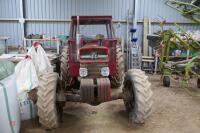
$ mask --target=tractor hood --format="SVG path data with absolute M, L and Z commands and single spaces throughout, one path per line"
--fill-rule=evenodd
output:
M 87 44 L 81 48 L 79 50 L 79 59 L 80 63 L 84 63 L 99 62 L 103 62 L 101 63 L 106 62 L 104 63 L 108 62 L 109 59 L 107 58 L 109 57 L 108 54 L 108 48 L 103 46 L 99 46 L 93 43 L 88 43 L 90 44 Z

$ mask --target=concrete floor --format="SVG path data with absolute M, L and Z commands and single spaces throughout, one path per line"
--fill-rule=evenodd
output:
M 106 103 L 101 104 L 98 106 L 91 106 L 87 104 L 75 103 L 67 103 L 65 108 L 64 119 L 64 123 L 60 124 L 59 128 L 51 131 L 47 131 L 43 130 L 35 120 L 22 122 L 21 133 L 76 133 L 130 133 L 151 133 L 200 133 L 200 98 L 194 97 L 189 96 L 184 90 L 180 88 L 178 82 L 173 80 L 172 83 L 172 87 L 168 88 L 163 87 L 159 76 L 154 76 L 150 75 L 150 80 L 152 84 L 152 89 L 154 92 L 154 106 L 152 115 L 147 119 L 145 124 L 141 125 L 133 125 L 129 123 L 126 112 L 124 107 L 123 100 L 118 100 Z

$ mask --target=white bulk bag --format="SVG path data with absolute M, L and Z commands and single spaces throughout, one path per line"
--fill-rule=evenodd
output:
M 20 94 L 20 93 L 29 91 L 37 87 L 38 87 L 39 83 L 38 78 L 35 67 L 33 63 L 32 59 L 26 58 L 28 59 L 21 60 L 17 65 L 15 68 L 15 73 L 17 77 L 16 78 L 18 94 Z
M 29 50 L 27 54 L 30 56 L 32 60 L 35 67 L 36 71 L 38 71 L 38 64 L 37 66 L 38 63 L 37 58 L 37 54 L 34 46 L 32 46 Z
M 36 117 L 37 113 L 36 105 L 32 102 L 33 101 L 29 99 L 27 94 L 28 93 L 24 92 L 20 94 L 19 93 L 18 98 L 20 109 L 21 120 L 27 120 L 32 119 Z
M 20 118 L 19 105 L 17 100 L 17 96 L 16 79 L 14 74 L 0 81 L 0 132 L 3 133 L 19 133 L 20 129 Z
M 38 45 L 37 48 L 37 49 L 36 51 L 36 47 L 32 46 L 30 50 L 28 51 L 28 55 L 30 55 L 33 61 L 35 67 L 38 74 L 40 74 L 47 71 L 53 71 L 53 69 L 49 60 L 47 56 L 45 51 L 44 50 L 41 46 L 42 45 Z
M 42 73 L 50 70 L 53 71 L 51 64 L 44 50 L 41 46 L 42 45 L 38 45 L 37 52 L 37 57 L 38 65 L 38 69 L 39 73 Z

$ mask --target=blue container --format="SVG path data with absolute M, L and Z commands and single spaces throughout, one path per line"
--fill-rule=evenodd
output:
M 132 28 L 130 30 L 131 33 L 135 33 L 137 30 L 138 29 Z
M 132 37 L 131 42 L 137 42 L 138 38 L 133 38 Z

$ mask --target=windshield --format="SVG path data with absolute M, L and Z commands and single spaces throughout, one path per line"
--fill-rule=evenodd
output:
M 93 39 L 97 39 L 100 35 L 103 38 L 113 38 L 114 32 L 113 34 L 111 23 L 101 24 L 88 24 L 82 23 L 84 24 L 80 24 L 79 27 L 80 33 L 83 38 Z M 77 26 L 76 24 L 73 24 L 72 29 L 74 30 L 70 31 L 73 33 L 71 35 L 74 40 L 76 38 Z
M 101 34 L 102 35 L 106 38 L 108 38 L 106 27 L 106 25 L 80 25 L 80 34 L 87 37 L 92 38 L 97 37 L 95 36 Z

